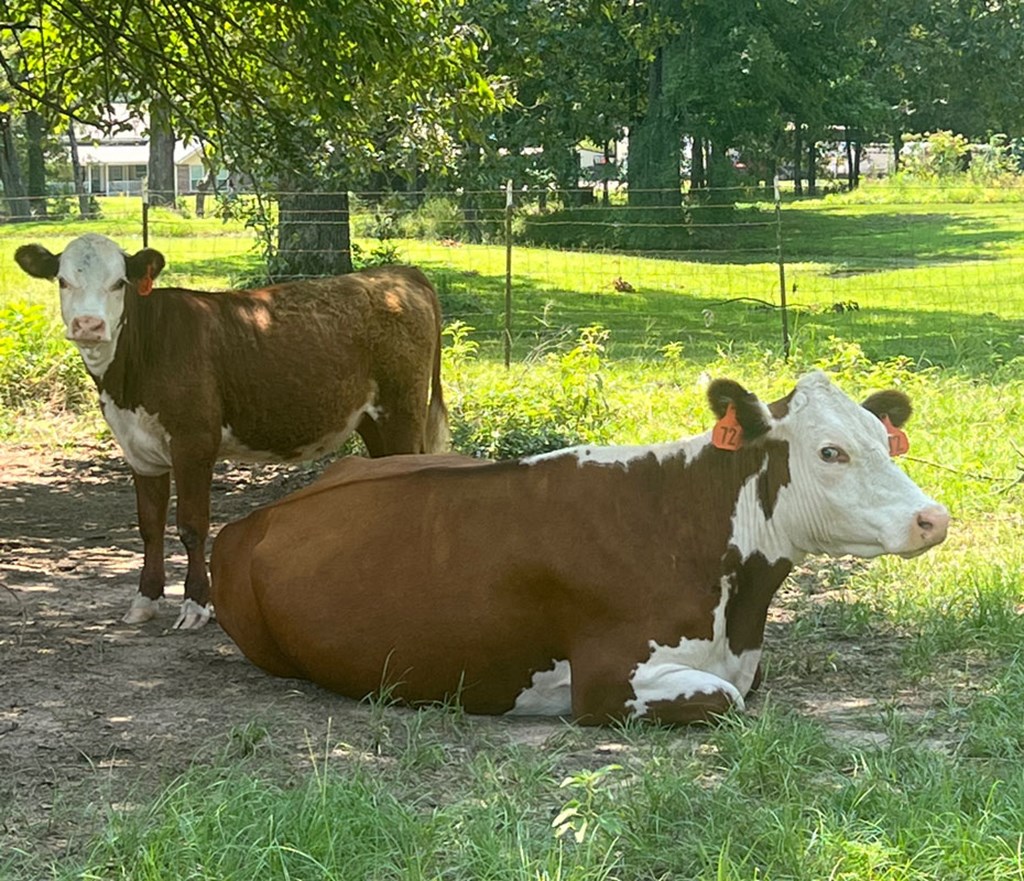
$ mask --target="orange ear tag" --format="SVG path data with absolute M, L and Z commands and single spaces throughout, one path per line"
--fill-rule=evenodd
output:
M 153 279 L 151 273 L 151 267 L 147 265 L 145 274 L 140 280 L 137 287 L 137 291 L 140 296 L 147 296 L 152 292 L 153 286 Z
M 909 440 L 906 434 L 899 428 L 893 425 L 886 414 L 881 420 L 888 434 L 889 451 L 891 457 L 895 457 L 905 454 L 909 449 Z
M 712 444 L 719 449 L 734 451 L 741 447 L 743 439 L 743 429 L 738 421 L 733 404 L 729 403 L 725 413 L 714 426 L 712 433 Z

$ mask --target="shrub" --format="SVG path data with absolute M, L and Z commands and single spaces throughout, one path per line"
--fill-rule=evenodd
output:
M 546 355 L 539 364 L 532 364 L 527 373 L 499 371 L 489 377 L 489 381 L 469 394 L 461 394 L 465 374 L 460 367 L 476 355 L 476 343 L 469 338 L 472 328 L 460 321 L 446 328 L 445 335 L 452 337 L 452 343 L 445 351 L 446 373 L 452 380 L 457 395 L 449 409 L 454 449 L 469 455 L 494 459 L 502 459 L 533 455 L 583 443 L 606 443 L 612 413 L 605 394 L 605 349 L 609 332 L 597 324 L 583 328 L 569 350 Z
M 455 202 L 445 197 L 433 196 L 426 199 L 421 207 L 400 217 L 397 221 L 398 234 L 404 237 L 436 240 L 445 238 L 458 239 L 465 237 L 466 228 L 462 210 Z
M 0 406 L 9 409 L 26 409 L 39 405 L 54 410 L 81 410 L 91 399 L 89 378 L 74 347 L 64 341 L 58 324 L 47 316 L 45 308 L 40 304 L 15 303 L 0 309 Z
M 675 206 L 635 208 L 624 206 L 590 206 L 579 208 L 565 208 L 549 212 L 524 215 L 516 225 L 523 244 L 560 248 L 653 251 L 677 251 L 692 248 L 692 235 L 684 208 Z

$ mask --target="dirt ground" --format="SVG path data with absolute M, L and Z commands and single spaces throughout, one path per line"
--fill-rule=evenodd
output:
M 0 446 L 0 846 L 43 849 L 55 855 L 79 847 L 106 803 L 125 798 L 143 781 L 167 781 L 197 761 L 211 761 L 222 752 L 230 732 L 257 721 L 277 745 L 298 754 L 329 735 L 351 737 L 367 725 L 371 709 L 303 682 L 271 678 L 249 664 L 215 623 L 196 632 L 173 632 L 185 559 L 172 530 L 168 530 L 170 598 L 158 619 L 138 627 L 120 623 L 135 588 L 142 556 L 129 473 L 112 444 L 92 444 L 42 452 L 24 447 Z M 767 652 L 775 657 L 764 691 L 775 702 L 824 720 L 847 737 L 878 737 L 876 721 L 886 706 L 922 704 L 922 695 L 901 689 L 895 640 L 808 642 L 792 638 L 793 604 L 782 595 L 769 624 Z M 316 469 L 266 466 L 257 468 L 220 466 L 213 489 L 214 528 L 312 480 Z M 559 721 L 491 720 L 496 735 L 539 745 L 565 725 Z M 808 590 L 791 586 L 788 591 L 805 603 Z M 82 806 L 91 805 L 97 816 L 85 821 Z M 751 713 L 766 699 L 763 693 L 752 700 Z M 801 579 L 822 578 L 806 570 Z

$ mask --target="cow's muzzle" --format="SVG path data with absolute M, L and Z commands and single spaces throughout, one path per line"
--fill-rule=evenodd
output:
M 910 531 L 908 550 L 900 555 L 907 557 L 915 556 L 944 541 L 947 535 L 950 518 L 949 512 L 943 505 L 935 504 L 921 509 L 916 515 Z
M 77 343 L 92 344 L 110 341 L 107 322 L 101 317 L 85 315 L 73 318 L 68 328 L 68 339 Z

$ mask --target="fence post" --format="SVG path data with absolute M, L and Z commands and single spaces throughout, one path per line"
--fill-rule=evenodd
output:
M 513 182 L 509 179 L 506 186 L 505 228 L 506 260 L 505 291 L 504 348 L 504 361 L 506 369 L 510 368 L 512 341 L 512 224 L 513 202 Z
M 143 248 L 148 247 L 149 231 L 149 220 L 148 216 L 149 210 L 149 200 L 148 187 L 146 181 L 143 181 L 142 188 L 142 238 Z
M 778 174 L 774 179 L 774 196 L 776 227 L 777 258 L 779 270 L 780 294 L 780 308 L 782 323 L 782 340 L 784 359 L 788 360 L 790 353 L 790 340 L 789 336 L 787 302 L 785 270 L 783 251 L 781 199 Z

